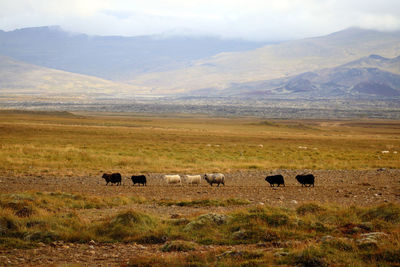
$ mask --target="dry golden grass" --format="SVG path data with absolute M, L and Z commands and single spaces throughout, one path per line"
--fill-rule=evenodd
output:
M 355 121 L 282 121 L 268 121 L 252 118 L 215 118 L 180 116 L 173 117 L 150 116 L 130 114 L 96 114 L 82 113 L 78 114 L 41 112 L 37 113 L 2 111 L 0 115 L 0 168 L 18 175 L 30 174 L 51 175 L 86 175 L 97 174 L 102 171 L 115 171 L 131 173 L 142 172 L 171 172 L 226 171 L 238 169 L 274 169 L 278 168 L 297 169 L 349 169 L 400 168 L 400 153 L 395 155 L 394 151 L 400 151 L 400 121 L 373 121 L 369 120 Z M 382 150 L 389 150 L 388 154 L 382 154 Z

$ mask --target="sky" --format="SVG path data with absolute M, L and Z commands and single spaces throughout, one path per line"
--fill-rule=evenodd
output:
M 387 31 L 400 30 L 400 0 L 0 0 L 0 29 L 8 31 L 19 28 L 54 25 L 60 25 L 64 30 L 92 35 L 120 35 L 129 36 L 162 34 L 189 35 L 210 35 L 225 38 L 239 38 L 248 40 L 269 41 L 296 39 L 327 34 L 351 27 L 357 27 Z

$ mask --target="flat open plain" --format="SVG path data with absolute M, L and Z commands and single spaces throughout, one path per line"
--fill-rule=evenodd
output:
M 388 265 L 397 264 L 400 241 L 400 157 L 400 123 L 396 121 L 347 120 L 269 121 L 251 118 L 238 119 L 185 117 L 164 117 L 112 114 L 7 112 L 0 112 L 1 169 L 0 180 L 0 245 L 0 264 L 27 266 L 77 264 L 97 266 L 118 265 L 125 266 L 174 265 L 178 264 L 195 266 L 212 265 L 306 265 L 313 263 L 323 265 L 373 265 L 381 261 Z M 203 179 L 201 186 L 167 185 L 162 181 L 162 174 L 202 174 L 215 171 L 224 172 L 227 185 L 210 187 Z M 199 220 L 203 214 L 218 214 L 232 218 L 220 223 L 207 222 L 198 229 L 182 230 Z M 370 247 L 360 246 L 362 235 L 371 232 L 384 232 L 387 237 Z M 122 172 L 122 186 L 107 186 L 101 177 L 102 172 Z M 314 187 L 302 187 L 295 179 L 295 175 L 312 172 L 316 178 Z M 281 173 L 285 179 L 286 187 L 272 187 L 264 180 L 266 175 Z M 147 175 L 147 186 L 132 186 L 129 176 L 138 173 Z M 165 246 L 183 241 L 185 245 L 170 250 Z M 333 236 L 336 243 L 325 243 L 326 236 Z

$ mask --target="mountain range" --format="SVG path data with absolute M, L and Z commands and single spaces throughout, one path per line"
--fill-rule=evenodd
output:
M 9 32 L 0 31 L 0 91 L 1 95 L 23 94 L 46 95 L 67 95 L 101 97 L 105 96 L 120 97 L 140 94 L 161 95 L 254 97 L 360 97 L 400 97 L 400 32 L 383 32 L 352 28 L 324 36 L 271 44 L 238 40 L 224 40 L 212 37 L 152 36 L 131 37 L 113 36 L 91 36 L 66 32 L 58 27 L 39 27 L 22 29 Z
M 230 87 L 219 92 L 220 95 L 243 96 L 249 95 L 254 96 L 306 97 L 356 97 L 360 95 L 370 96 L 389 97 L 400 96 L 400 56 L 395 58 L 391 59 L 376 55 L 372 55 L 332 68 L 327 68 L 306 72 L 288 77 L 263 81 L 239 83 L 235 84 Z
M 161 35 L 129 37 L 119 36 L 91 36 L 84 34 L 63 31 L 59 26 L 47 26 L 41 27 L 25 28 L 7 32 L 0 31 L 0 54 L 14 58 L 18 60 L 45 67 L 99 77 L 105 79 L 121 81 L 142 73 L 166 71 L 188 67 L 192 61 L 225 52 L 250 50 L 265 45 L 265 43 L 240 40 L 225 40 L 213 37 L 165 36 Z

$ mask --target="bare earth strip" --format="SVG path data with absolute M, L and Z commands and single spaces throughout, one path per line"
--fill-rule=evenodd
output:
M 310 171 L 300 170 L 296 171 L 290 170 L 279 171 L 285 178 L 286 187 L 272 187 L 263 179 L 270 173 L 263 171 L 239 171 L 225 174 L 226 178 L 226 186 L 215 186 L 211 187 L 203 180 L 201 186 L 189 186 L 184 183 L 182 186 L 164 184 L 161 178 L 162 174 L 148 174 L 148 186 L 132 186 L 132 182 L 127 177 L 123 177 L 123 186 L 105 186 L 104 180 L 98 177 L 12 177 L 3 175 L 0 179 L 0 193 L 7 193 L 29 191 L 66 192 L 97 196 L 130 196 L 142 198 L 149 200 L 177 200 L 226 199 L 233 198 L 249 200 L 251 204 L 263 204 L 271 206 L 283 206 L 292 207 L 303 203 L 312 202 L 324 204 L 330 203 L 345 206 L 355 205 L 362 206 L 369 206 L 387 202 L 400 202 L 400 169 L 388 169 L 386 170 L 316 170 Z M 154 204 L 136 204 L 138 209 L 168 216 L 176 213 L 197 214 L 203 210 L 197 207 L 167 207 Z M 309 172 L 314 174 L 316 178 L 315 187 L 307 188 L 301 186 L 295 179 L 296 174 L 304 173 Z M 226 207 L 214 207 L 219 210 L 224 210 Z M 209 206 L 204 211 L 210 211 Z

